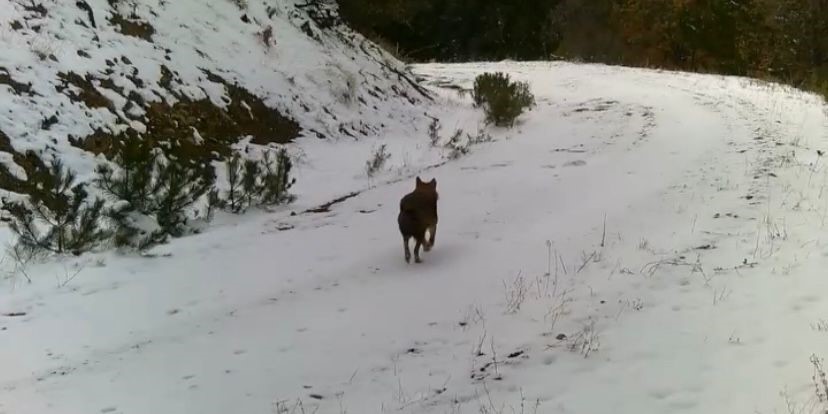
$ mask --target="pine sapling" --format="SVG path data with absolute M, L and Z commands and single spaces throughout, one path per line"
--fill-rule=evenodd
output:
M 242 168 L 241 156 L 236 152 L 226 163 L 226 172 L 228 183 L 228 189 L 225 193 L 224 200 L 227 209 L 234 213 L 240 212 L 243 208 L 242 203 L 243 203 L 244 193 L 242 189 L 242 179 L 244 175 Z
M 265 205 L 277 205 L 287 203 L 293 201 L 293 197 L 289 192 L 290 188 L 295 184 L 296 179 L 291 177 L 292 162 L 289 156 L 286 149 L 281 149 L 276 154 L 275 160 L 271 159 L 270 153 L 265 153 L 263 163 L 262 190 L 261 202 Z
M 60 160 L 55 159 L 48 166 L 40 165 L 38 171 L 30 176 L 30 190 L 28 202 L 18 201 L 4 203 L 3 209 L 9 212 L 12 217 L 11 228 L 18 236 L 18 244 L 32 252 L 42 251 L 61 254 L 69 252 L 79 254 L 90 250 L 98 245 L 108 237 L 108 232 L 102 227 L 104 201 L 96 198 L 90 205 L 89 196 L 83 184 L 75 184 L 76 176 L 74 172 L 66 168 Z
M 242 180 L 242 207 L 243 209 L 255 203 L 255 199 L 260 195 L 262 189 L 260 177 L 261 173 L 261 166 L 257 161 L 248 159 L 244 161 Z
M 171 158 L 168 162 L 159 165 L 158 178 L 153 192 L 156 206 L 155 213 L 159 226 L 168 234 L 174 237 L 181 237 L 185 233 L 188 220 L 186 210 L 200 199 L 213 188 L 215 181 L 215 174 L 210 165 L 199 165 L 194 162 L 188 163 L 179 159 Z

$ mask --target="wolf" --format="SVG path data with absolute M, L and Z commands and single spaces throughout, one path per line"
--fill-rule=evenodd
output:
M 400 202 L 400 211 L 398 217 L 398 225 L 404 241 L 405 262 L 410 263 L 411 255 L 409 248 L 409 239 L 414 238 L 416 242 L 414 253 L 415 263 L 421 263 L 419 252 L 421 245 L 427 253 L 434 245 L 438 220 L 437 211 L 438 194 L 436 190 L 437 183 L 435 178 L 428 182 L 423 182 L 418 175 L 416 179 L 416 185 L 414 191 L 404 196 Z M 426 230 L 430 237 L 426 240 Z

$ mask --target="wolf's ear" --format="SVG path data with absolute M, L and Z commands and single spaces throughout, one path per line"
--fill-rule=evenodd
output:
M 424 183 L 420 178 L 418 175 L 416 178 L 416 184 L 418 187 L 423 185 Z
M 437 183 L 436 178 L 433 178 L 429 183 L 431 187 L 436 189 Z

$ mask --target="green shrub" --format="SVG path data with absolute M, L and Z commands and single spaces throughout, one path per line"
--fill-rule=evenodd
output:
M 62 254 L 70 252 L 77 255 L 88 251 L 97 246 L 111 235 L 104 227 L 104 201 L 98 198 L 90 203 L 89 196 L 84 184 L 76 184 L 76 174 L 65 167 L 60 160 L 53 160 L 48 166 L 40 165 L 37 172 L 29 177 L 29 196 L 27 201 L 4 201 L 2 208 L 11 214 L 10 228 L 18 236 L 17 245 L 26 249 L 31 253 L 46 252 Z
M 142 250 L 166 241 L 170 237 L 180 237 L 188 232 L 189 209 L 215 188 L 215 172 L 211 164 L 172 156 L 163 157 L 159 149 L 155 149 L 147 142 L 137 138 L 124 140 L 112 160 L 118 167 L 117 171 L 108 165 L 100 165 L 97 169 L 96 182 L 101 189 L 118 200 L 107 212 L 116 225 L 114 244 L 119 247 L 132 247 Z
M 228 182 L 228 190 L 224 192 L 224 197 L 217 193 L 211 197 L 210 205 L 223 208 L 235 213 L 241 213 L 251 206 L 277 205 L 290 202 L 295 198 L 288 192 L 296 180 L 290 176 L 292 166 L 292 162 L 286 150 L 282 149 L 276 152 L 275 159 L 270 152 L 265 152 L 261 161 L 243 159 L 239 153 L 235 153 L 226 164 L 226 171 Z
M 29 197 L 26 201 L 2 201 L 2 207 L 11 217 L 11 228 L 18 236 L 17 247 L 25 248 L 30 253 L 83 253 L 106 241 L 112 241 L 117 247 L 144 250 L 167 241 L 171 237 L 181 237 L 196 230 L 190 222 L 194 219 L 210 219 L 217 208 L 227 208 L 237 213 L 252 205 L 264 206 L 291 202 L 294 198 L 289 191 L 296 181 L 291 175 L 292 162 L 286 150 L 265 153 L 261 161 L 245 160 L 237 153 L 227 163 L 229 189 L 223 196 L 215 186 L 215 171 L 209 161 L 198 161 L 166 153 L 141 138 L 130 138 L 122 141 L 113 155 L 111 164 L 102 164 L 97 167 L 94 181 L 98 188 L 112 199 L 108 206 L 104 199 L 96 198 L 90 202 L 85 184 L 76 184 L 76 175 L 57 160 L 46 166 L 34 152 L 25 154 L 32 166 L 29 170 L 25 191 Z M 206 214 L 200 217 L 199 203 L 206 204 Z
M 478 76 L 475 80 L 472 96 L 476 107 L 483 107 L 486 115 L 486 121 L 502 127 L 512 127 L 516 119 L 526 110 L 532 108 L 535 104 L 534 97 L 529 88 L 528 82 L 512 82 L 507 74 L 498 72 L 496 73 L 485 73 Z
M 239 213 L 243 210 L 245 197 L 242 184 L 244 180 L 244 173 L 242 159 L 238 153 L 234 153 L 232 157 L 227 160 L 225 167 L 228 184 L 228 188 L 223 199 L 217 191 L 211 198 L 212 200 L 211 204 L 221 208 L 225 208 L 235 213 Z
M 157 177 L 153 190 L 154 212 L 159 225 L 168 235 L 175 237 L 180 237 L 187 233 L 188 216 L 187 210 L 206 195 L 214 187 L 216 178 L 214 168 L 208 163 L 203 164 L 193 160 L 178 159 L 170 157 L 167 162 L 157 163 L 156 168 Z
M 276 154 L 275 159 L 271 158 L 270 153 L 265 152 L 262 163 L 262 182 L 261 203 L 264 205 L 278 205 L 291 202 L 296 198 L 288 192 L 295 183 L 296 179 L 291 177 L 292 161 L 286 149 L 280 149 Z

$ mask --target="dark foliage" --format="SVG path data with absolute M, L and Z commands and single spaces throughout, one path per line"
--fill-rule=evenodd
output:
M 403 57 L 416 61 L 459 61 L 505 59 L 548 59 L 550 54 L 586 61 L 749 76 L 782 82 L 828 95 L 828 0 L 550 0 L 503 1 L 492 0 L 338 0 L 344 17 L 355 28 L 399 52 Z
M 243 159 L 239 153 L 235 154 L 227 161 L 226 168 L 229 187 L 222 198 L 217 192 L 210 205 L 229 210 L 234 213 L 241 213 L 251 206 L 264 206 L 277 205 L 291 202 L 294 197 L 288 192 L 296 180 L 291 177 L 292 162 L 286 150 L 282 149 L 275 153 L 275 157 L 269 152 L 265 152 L 261 161 Z
M 113 160 L 118 167 L 117 171 L 107 165 L 100 165 L 97 170 L 97 185 L 118 201 L 107 213 L 116 224 L 115 242 L 117 246 L 144 249 L 167 240 L 168 236 L 179 237 L 187 233 L 190 208 L 213 189 L 215 181 L 215 173 L 212 165 L 172 156 L 163 157 L 160 151 L 152 148 L 149 143 L 139 139 L 128 139 L 123 142 Z
M 522 0 L 516 1 L 482 0 L 338 0 L 343 17 L 354 27 L 372 36 L 387 40 L 386 44 L 397 45 L 409 59 L 423 61 L 434 59 L 446 61 L 493 59 L 500 58 L 528 59 L 548 56 L 555 48 L 551 34 L 550 5 L 556 4 L 557 0 Z
M 475 80 L 472 94 L 475 106 L 483 107 L 486 113 L 487 122 L 495 124 L 496 126 L 509 127 L 513 126 L 516 119 L 526 110 L 534 106 L 534 97 L 529 88 L 528 82 L 513 82 L 507 74 L 498 72 L 496 73 L 485 73 L 478 76 Z
M 292 161 L 286 150 L 282 149 L 276 152 L 275 158 L 272 157 L 270 153 L 265 153 L 264 158 L 262 163 L 263 167 L 261 203 L 265 205 L 278 205 L 294 201 L 294 196 L 290 194 L 290 190 L 297 180 L 291 177 Z
M 12 217 L 11 228 L 18 237 L 18 244 L 31 252 L 44 252 L 81 254 L 97 246 L 110 236 L 103 223 L 104 201 L 97 198 L 90 202 L 90 198 L 84 184 L 77 184 L 75 174 L 64 166 L 60 160 L 54 160 L 47 166 L 41 166 L 36 173 L 29 177 L 29 196 L 27 201 L 4 202 L 3 207 Z

